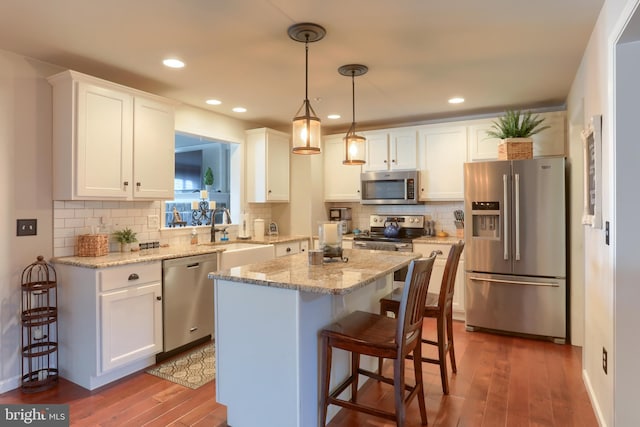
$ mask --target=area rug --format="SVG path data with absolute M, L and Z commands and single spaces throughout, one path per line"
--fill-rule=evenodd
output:
M 147 370 L 146 372 L 156 376 L 190 388 L 195 389 L 215 379 L 215 362 L 214 345 L 211 343 L 166 361 Z

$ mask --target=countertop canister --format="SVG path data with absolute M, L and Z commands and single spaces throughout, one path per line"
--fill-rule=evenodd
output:
M 264 219 L 255 219 L 254 222 L 254 238 L 257 240 L 263 240 L 265 236 L 265 223 Z

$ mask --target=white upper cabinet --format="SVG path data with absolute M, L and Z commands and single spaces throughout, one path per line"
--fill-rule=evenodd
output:
M 566 153 L 565 140 L 566 142 L 566 111 L 558 111 L 552 112 L 533 114 L 545 119 L 542 125 L 547 125 L 551 127 L 533 136 L 533 157 L 558 156 L 564 156 Z M 498 118 L 491 118 L 472 122 L 469 126 L 469 156 L 471 161 L 484 160 L 497 160 L 498 146 L 500 139 L 488 137 L 486 132 L 492 128 L 493 121 Z
M 148 98 L 137 96 L 134 101 L 134 148 L 133 153 L 134 175 L 134 198 L 163 199 L 173 200 L 174 196 L 175 154 L 175 146 L 174 112 L 173 107 L 164 103 Z
M 416 132 L 414 128 L 400 128 L 398 129 L 388 130 L 372 132 L 368 132 L 364 135 L 367 139 L 367 158 L 366 163 L 363 167 L 364 171 L 406 170 L 417 169 L 418 165 L 417 158 L 417 147 Z
M 247 201 L 253 203 L 276 202 L 289 202 L 290 181 L 289 183 L 290 170 L 289 159 L 290 147 L 288 134 L 265 128 L 260 128 L 246 131 L 246 168 Z
M 323 146 L 324 168 L 324 201 L 351 201 L 356 202 L 360 201 L 360 176 L 362 167 L 354 165 L 345 165 L 341 162 L 345 159 L 345 150 L 343 138 L 344 134 L 328 136 L 324 138 Z
M 419 131 L 420 147 L 420 179 L 419 184 L 420 190 L 419 199 L 423 201 L 434 200 L 464 200 L 464 177 L 463 166 L 467 159 L 467 127 L 457 125 L 451 126 L 435 125 L 421 127 Z
M 53 200 L 132 199 L 173 199 L 174 161 L 174 113 L 172 104 L 162 98 L 71 71 L 66 71 L 48 78 L 53 87 Z

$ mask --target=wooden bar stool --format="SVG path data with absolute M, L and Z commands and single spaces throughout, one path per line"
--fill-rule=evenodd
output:
M 424 317 L 437 318 L 437 341 L 422 338 L 421 342 L 438 347 L 438 358 L 421 357 L 423 362 L 440 365 L 440 370 L 443 394 L 449 394 L 449 388 L 446 355 L 449 354 L 453 373 L 457 372 L 455 357 L 452 321 L 452 305 L 457 268 L 465 243 L 462 240 L 451 246 L 448 256 L 439 293 L 428 293 L 424 310 Z M 380 313 L 384 315 L 392 311 L 397 317 L 399 310 L 402 289 L 396 289 L 393 293 L 386 296 L 380 300 Z M 382 373 L 382 359 L 379 359 L 379 372 Z
M 328 406 L 332 404 L 395 421 L 397 426 L 404 426 L 407 406 L 417 395 L 423 425 L 427 425 L 427 418 L 421 367 L 421 340 L 423 315 L 429 281 L 435 256 L 411 261 L 398 308 L 398 316 L 393 318 L 378 314 L 356 311 L 321 331 L 321 384 L 320 419 L 325 426 Z M 359 375 L 364 375 L 394 386 L 395 413 L 358 403 L 357 397 Z M 351 352 L 351 375 L 330 394 L 329 388 L 333 347 Z M 384 377 L 373 372 L 360 368 L 360 355 L 393 359 L 394 373 L 392 378 Z M 411 353 L 414 359 L 415 386 L 407 385 L 405 379 L 405 361 Z M 351 385 L 351 399 L 347 401 L 337 397 Z

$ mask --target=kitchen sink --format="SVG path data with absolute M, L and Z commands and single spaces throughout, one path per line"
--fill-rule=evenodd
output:
M 250 264 L 273 259 L 275 256 L 275 249 L 274 245 L 268 244 L 242 243 L 228 243 L 224 244 L 219 244 L 215 246 L 224 247 L 224 251 L 219 253 L 219 270 L 224 270 L 243 265 Z

